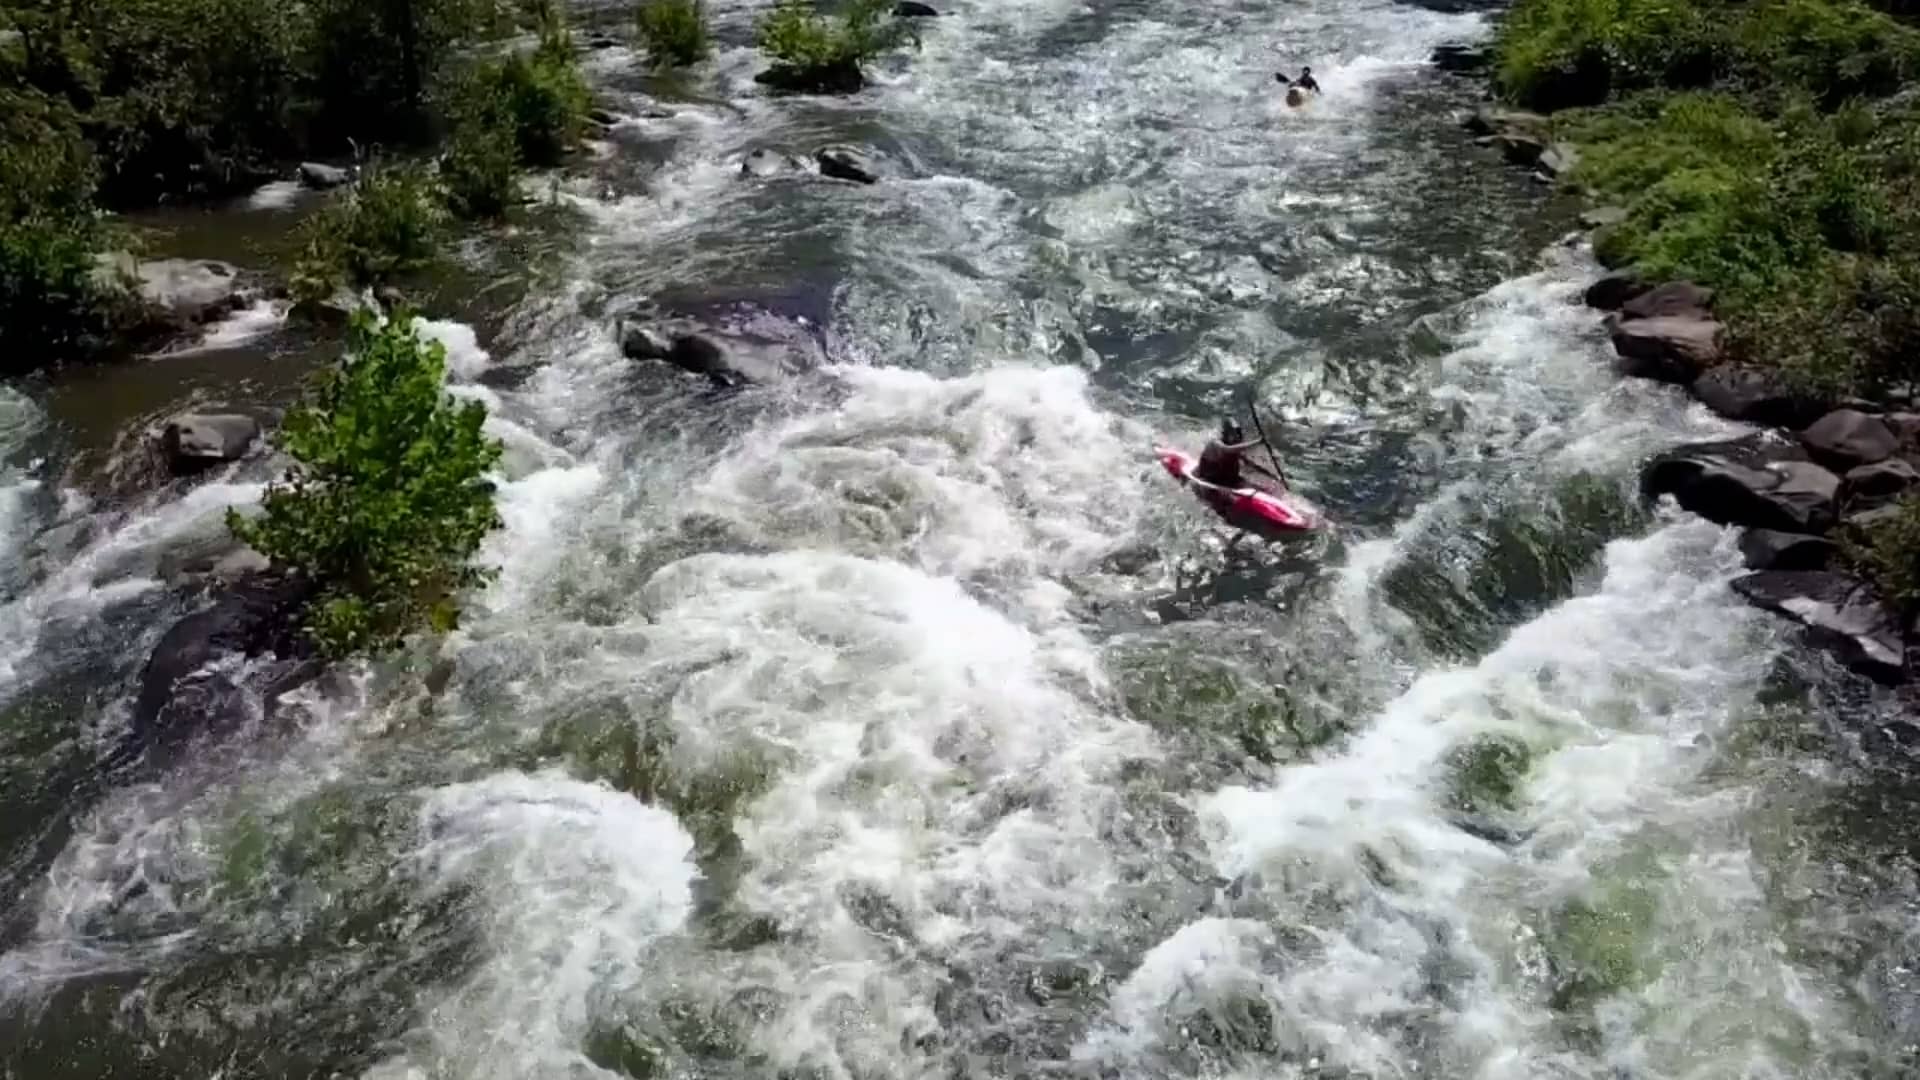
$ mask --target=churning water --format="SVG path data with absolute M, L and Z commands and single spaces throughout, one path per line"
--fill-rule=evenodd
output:
M 1898 843 L 1834 825 L 1834 790 L 1855 790 L 1825 747 L 1820 673 L 1724 588 L 1739 562 L 1722 530 L 1637 504 L 1632 470 L 1654 448 L 1731 430 L 1660 388 L 1618 382 L 1578 293 L 1593 265 L 1555 235 L 1530 183 L 1475 152 L 1448 118 L 1473 92 L 1424 64 L 1435 43 L 1484 35 L 1482 19 L 1378 1 L 962 0 L 848 101 L 774 100 L 754 87 L 749 4 L 710 4 L 723 46 L 686 85 L 658 85 L 626 48 L 592 53 L 591 72 L 625 120 L 556 194 L 585 221 L 564 274 L 534 290 L 486 349 L 466 325 L 436 322 L 455 392 L 487 400 L 502 441 L 502 529 L 483 553 L 502 573 L 444 645 L 310 686 L 276 718 L 169 771 L 97 791 L 88 765 L 123 726 L 141 651 L 188 602 L 163 584 L 178 553 L 217 542 L 224 508 L 258 498 L 263 472 L 109 510 L 62 491 L 37 407 L 0 395 L 0 903 L 0 1074 L 9 1077 L 930 1077 L 1715 1078 L 1900 1076 L 1916 1024 Z M 1155 438 L 1193 442 L 1254 387 L 1294 479 L 1336 522 L 1330 536 L 1291 550 L 1236 544 L 1152 463 Z M 667 301 L 730 305 L 809 339 L 822 361 L 782 382 L 719 396 L 620 357 L 610 315 Z M 892 175 L 872 187 L 738 173 L 751 149 L 807 153 L 829 141 L 874 147 Z M 1328 93 L 1288 110 L 1271 74 L 1309 64 Z

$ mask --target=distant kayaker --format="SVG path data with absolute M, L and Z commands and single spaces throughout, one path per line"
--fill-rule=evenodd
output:
M 1290 87 L 1317 94 L 1321 92 L 1321 88 L 1312 76 L 1310 67 L 1303 66 L 1302 72 L 1298 78 L 1289 80 L 1282 75 L 1276 75 L 1276 78 L 1283 80 Z
M 1219 437 L 1207 444 L 1194 471 L 1194 476 L 1202 481 L 1226 488 L 1239 488 L 1248 486 L 1242 474 L 1243 467 L 1252 469 L 1284 484 L 1276 474 L 1255 462 L 1246 459 L 1245 452 L 1261 444 L 1259 439 L 1245 440 L 1244 432 L 1233 419 L 1229 418 L 1222 421 Z

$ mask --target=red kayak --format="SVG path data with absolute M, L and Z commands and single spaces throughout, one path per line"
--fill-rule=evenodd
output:
M 1154 452 L 1168 473 L 1189 487 L 1229 524 L 1270 538 L 1298 534 L 1312 530 L 1319 524 L 1317 512 L 1289 492 L 1265 490 L 1257 487 L 1227 488 L 1200 479 L 1193 475 L 1198 460 L 1179 450 L 1159 445 Z

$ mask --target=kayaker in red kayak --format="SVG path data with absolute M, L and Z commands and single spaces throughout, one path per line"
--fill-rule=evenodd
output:
M 1256 462 L 1246 459 L 1246 452 L 1262 443 L 1259 439 L 1245 440 L 1244 432 L 1232 418 L 1223 419 L 1219 437 L 1207 444 L 1194 471 L 1194 476 L 1203 481 L 1223 487 L 1235 489 L 1250 486 L 1242 475 L 1242 467 L 1252 469 L 1271 478 L 1284 489 L 1284 483 L 1278 475 Z

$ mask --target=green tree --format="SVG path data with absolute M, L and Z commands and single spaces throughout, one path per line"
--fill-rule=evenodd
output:
M 324 140 L 360 137 L 418 142 L 432 133 L 429 92 L 446 70 L 459 44 L 499 29 L 504 13 L 493 0 L 310 0 L 311 38 L 308 54 L 311 93 L 317 104 L 319 133 Z
M 708 33 L 700 0 L 644 0 L 637 9 L 636 18 L 638 32 L 647 50 L 650 62 L 661 68 L 692 65 L 704 59 L 709 53 Z
M 293 274 L 292 289 L 298 301 L 325 301 L 344 285 L 356 289 L 380 285 L 430 264 L 447 218 L 440 194 L 424 172 L 411 166 L 369 168 L 343 198 L 308 219 L 302 229 L 302 252 Z
M 411 632 L 424 627 L 445 631 L 457 623 L 459 591 L 486 583 L 494 572 L 469 562 L 486 535 L 500 524 L 488 475 L 503 447 L 482 433 L 488 410 L 478 402 L 457 402 L 444 391 L 445 349 L 438 343 L 422 343 L 407 313 L 397 313 L 383 326 L 364 313 L 355 318 L 347 352 L 322 378 L 312 399 L 290 413 L 276 441 L 296 462 L 287 477 L 269 487 L 257 518 L 229 512 L 229 528 L 240 539 L 315 586 L 304 629 L 325 654 L 335 657 L 391 649 Z

